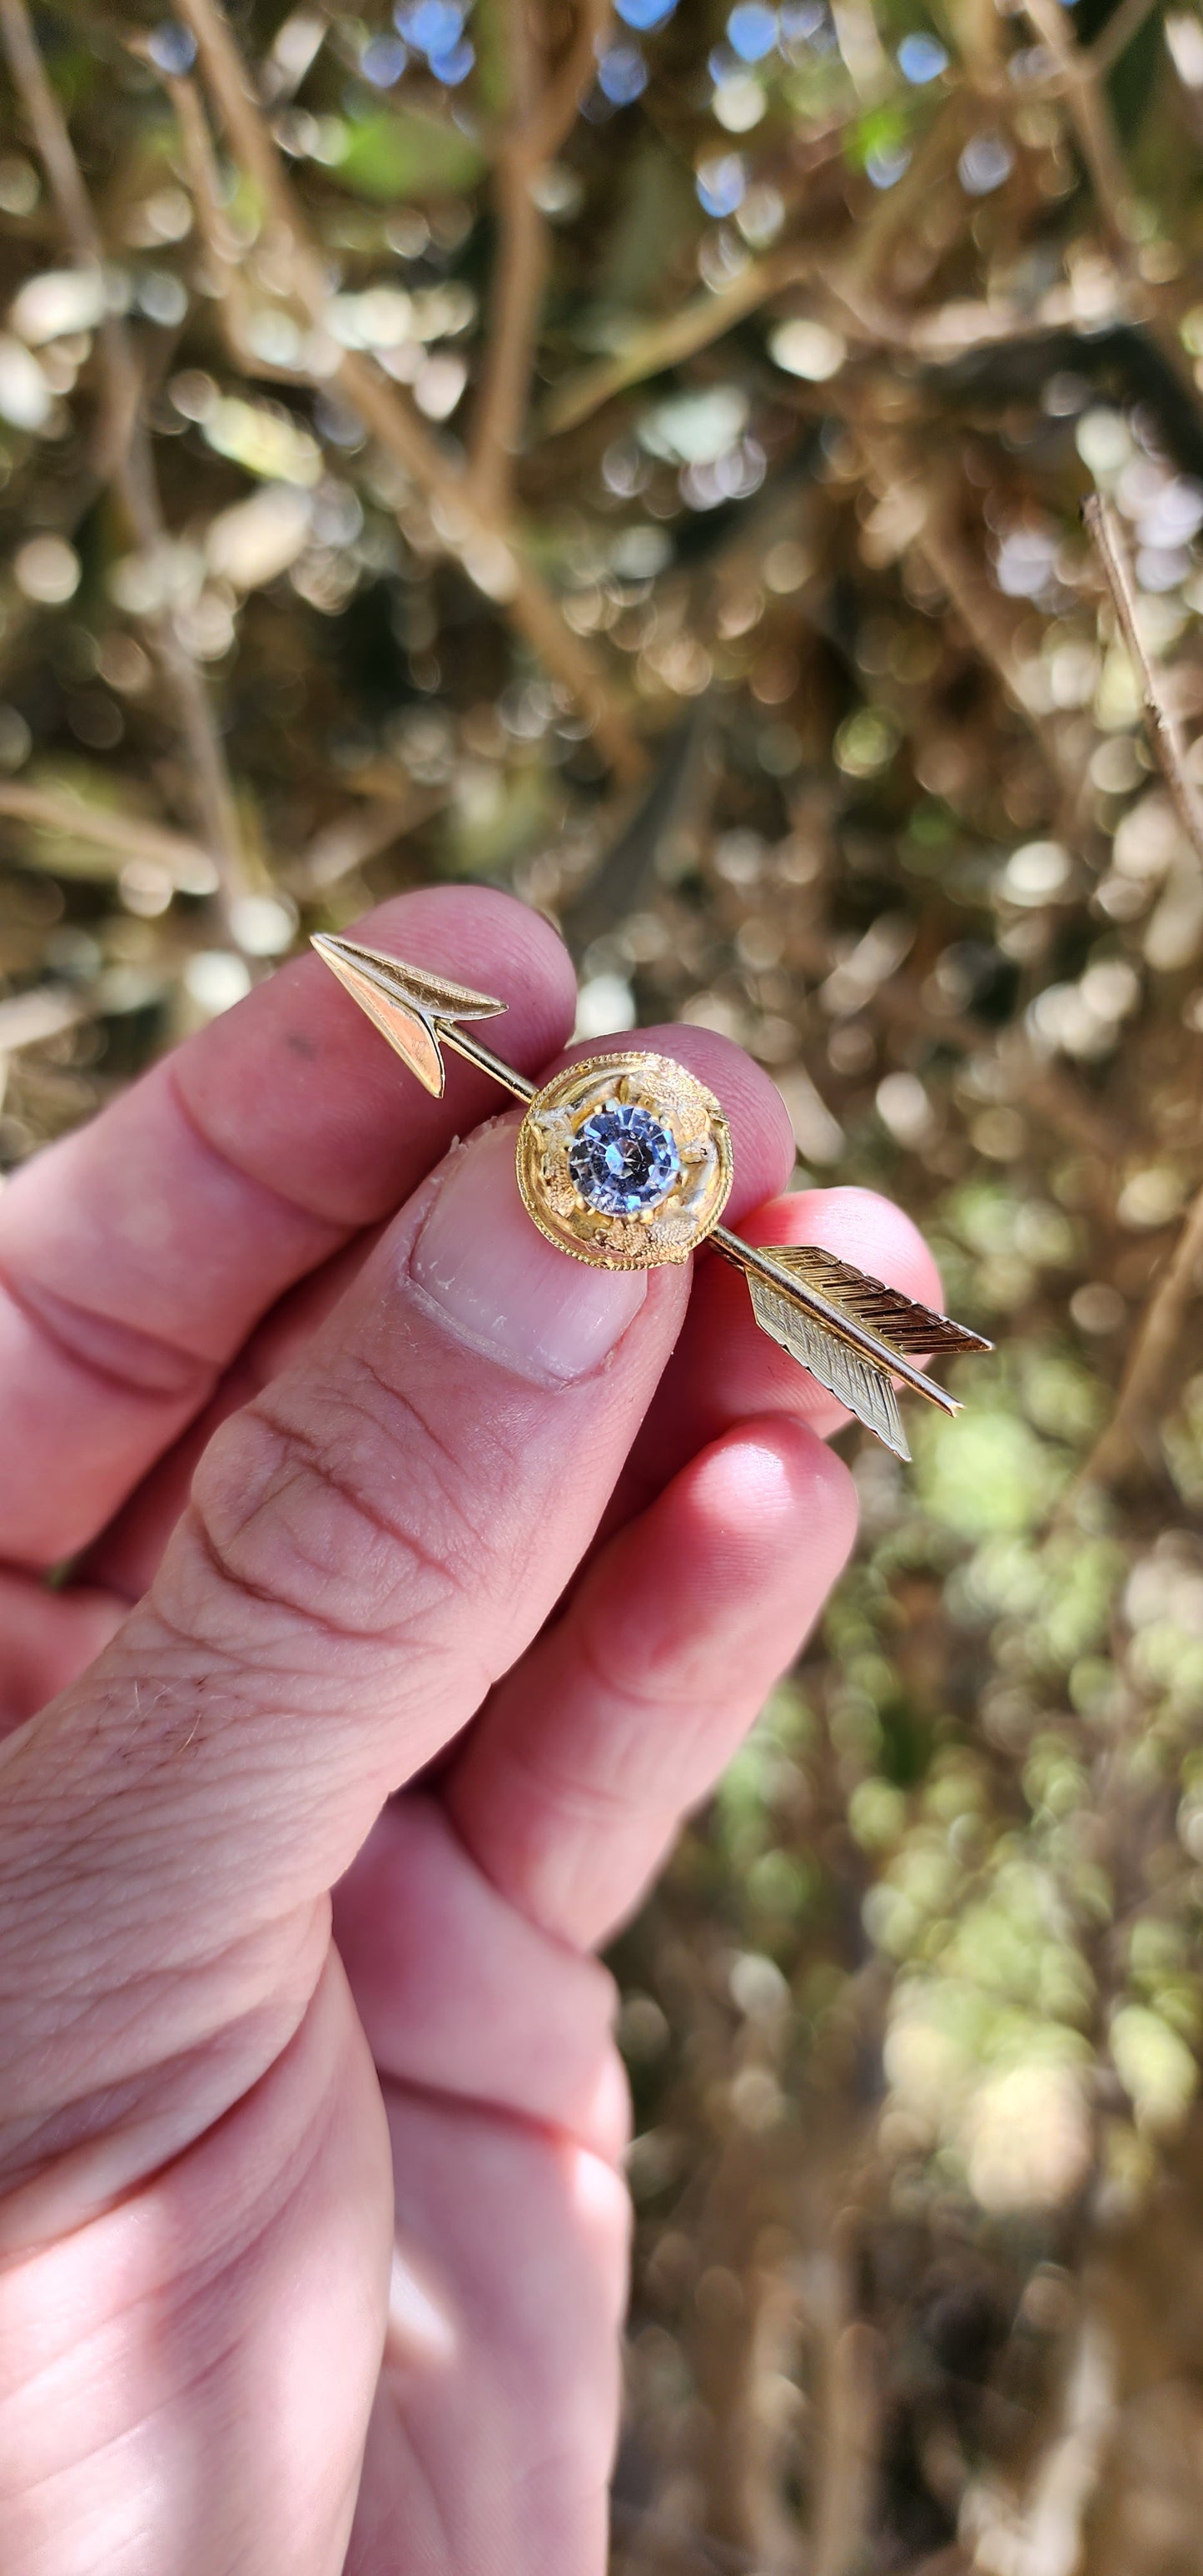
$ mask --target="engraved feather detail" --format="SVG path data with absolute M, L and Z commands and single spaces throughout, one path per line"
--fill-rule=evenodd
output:
M 841 1341 L 802 1306 L 752 1274 L 748 1281 L 755 1317 L 761 1328 L 905 1461 L 910 1455 L 890 1374 Z
M 895 1362 L 912 1385 L 918 1379 L 910 1354 L 991 1347 L 982 1337 L 864 1273 L 820 1247 L 764 1246 L 764 1258 L 786 1277 L 773 1281 L 749 1272 L 748 1283 L 757 1323 L 901 1458 L 910 1458 L 892 1382 Z M 920 1388 L 934 1396 L 937 1391 L 918 1378 Z M 952 1400 L 940 1394 L 946 1409 L 955 1410 Z
M 805 1285 L 811 1287 L 899 1351 L 932 1354 L 953 1349 L 986 1351 L 992 1347 L 982 1336 L 912 1299 L 819 1246 L 771 1246 L 770 1259 Z

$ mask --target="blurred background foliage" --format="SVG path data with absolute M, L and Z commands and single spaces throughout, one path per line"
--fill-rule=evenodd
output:
M 616 1953 L 638 2122 L 629 2425 L 617 2476 L 615 2575 L 1186 2576 L 1203 2564 L 1203 1978 L 1203 1338 L 1196 1298 L 1203 1241 L 1203 741 L 1203 22 L 1146 0 L 447 0 L 279 5 L 183 0 L 178 22 L 118 6 L 0 0 L 8 85 L 0 164 L 0 1156 L 6 1169 L 106 1099 L 158 1050 L 233 1002 L 311 927 L 341 927 L 390 889 L 455 875 L 500 881 L 559 920 L 579 962 L 583 1035 L 675 1016 L 730 1032 L 775 1072 L 792 1112 L 802 1175 L 889 1189 L 929 1230 L 953 1310 L 996 1338 L 958 1421 L 914 1419 L 915 1471 L 854 1438 L 864 1543 L 825 1624 Z M 1079 517 L 1092 490 L 1105 501 L 1100 552 Z

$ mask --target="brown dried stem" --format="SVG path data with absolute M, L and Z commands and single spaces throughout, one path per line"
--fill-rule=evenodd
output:
M 553 597 L 525 557 L 519 535 L 511 522 L 476 504 L 465 477 L 396 386 L 361 352 L 341 351 L 333 376 L 357 413 L 429 505 L 438 540 L 459 559 L 483 593 L 497 601 L 543 662 L 591 718 L 596 741 L 620 778 L 642 774 L 644 754 L 594 657 L 566 624 Z M 197 42 L 201 68 L 237 156 L 259 192 L 268 216 L 287 248 L 296 302 L 314 328 L 326 329 L 330 289 L 321 253 L 310 235 L 260 107 L 248 88 L 245 69 L 217 0 L 180 0 L 180 14 Z
M 723 337 L 727 331 L 782 290 L 816 273 L 819 255 L 792 244 L 752 264 L 722 290 L 693 298 L 678 310 L 636 331 L 620 351 L 576 372 L 555 389 L 545 406 L 541 426 L 552 437 L 580 425 L 614 396 L 679 363 Z
M 438 787 L 373 798 L 361 807 L 350 807 L 321 828 L 285 873 L 285 881 L 295 897 L 309 900 L 327 893 L 350 874 L 409 834 L 445 806 L 450 789 Z
M 1189 774 L 1186 743 L 1179 726 L 1166 701 L 1161 676 L 1140 631 L 1138 601 L 1124 537 L 1116 512 L 1100 493 L 1095 493 L 1083 505 L 1082 518 L 1092 539 L 1110 595 L 1121 636 L 1139 680 L 1151 741 L 1179 820 L 1198 859 L 1203 865 L 1203 802 Z
M 855 423 L 855 435 L 875 490 L 883 496 L 904 491 L 913 504 L 912 522 L 904 542 L 923 562 L 945 593 L 982 660 L 993 671 L 1010 703 L 1021 714 L 1044 753 L 1054 779 L 1068 785 L 1061 744 L 1056 728 L 1030 704 L 1016 657 L 1010 624 L 984 580 L 983 574 L 950 526 L 944 505 L 911 460 L 895 451 L 894 442 L 884 439 L 862 418 Z
M 1201 1189 L 1189 1210 L 1172 1257 L 1155 1290 L 1142 1321 L 1111 1420 L 1096 1443 L 1073 1489 L 1075 1494 L 1088 1485 L 1107 1485 L 1120 1475 L 1139 1452 L 1143 1436 L 1163 1411 L 1167 1382 L 1180 1346 L 1188 1310 L 1199 1290 L 1203 1268 L 1203 1193 Z
M 1148 18 L 1159 4 L 1159 0 L 1120 0 L 1120 4 L 1114 11 L 1103 30 L 1088 51 L 1087 60 L 1096 78 L 1105 76 L 1117 63 L 1138 34 Z
M 539 318 L 551 258 L 550 231 L 536 195 L 536 174 L 559 147 L 575 117 L 611 17 L 611 0 L 582 0 L 573 41 L 557 76 L 548 82 L 533 0 L 509 0 L 508 19 L 511 92 L 509 112 L 497 152 L 495 190 L 499 245 L 491 298 L 486 353 L 470 448 L 469 483 L 476 506 L 500 512 L 510 503 L 514 459 L 522 440 L 533 381 Z
M 953 91 L 920 139 L 907 169 L 895 187 L 881 193 L 865 219 L 854 226 L 838 263 L 832 262 L 832 281 L 839 289 L 845 282 L 854 292 L 885 276 L 897 247 L 911 237 L 936 188 L 955 165 L 972 120 L 971 103 L 963 94 Z
M 551 159 L 562 145 L 579 111 L 581 100 L 591 81 L 613 17 L 613 0 L 580 0 L 576 29 L 565 55 L 546 87 L 536 128 L 536 143 L 540 159 Z
M 4 780 L 0 782 L 0 816 L 8 815 L 53 834 L 114 851 L 124 858 L 139 857 L 165 870 L 175 883 L 194 893 L 205 891 L 206 877 L 211 885 L 216 862 L 199 842 L 121 810 L 104 809 L 68 794 L 16 781 Z
M 195 83 L 187 77 L 165 76 L 165 85 L 178 120 L 184 167 L 192 195 L 200 236 L 207 251 L 230 352 L 236 363 L 248 373 L 264 377 L 296 380 L 296 370 L 276 367 L 260 358 L 250 345 L 250 309 L 239 248 L 225 216 L 211 134 Z
M 195 783 L 198 823 L 229 901 L 244 888 L 236 805 L 208 696 L 198 670 L 180 640 L 166 608 L 146 620 L 165 677 L 173 693 Z M 94 268 L 103 264 L 103 246 L 62 113 L 48 81 L 24 0 L 0 0 L 0 21 L 14 81 L 25 106 L 69 242 L 81 264 Z M 109 415 L 103 437 L 106 468 L 123 500 L 139 550 L 150 558 L 161 557 L 166 541 L 149 442 L 141 416 L 141 381 L 127 333 L 118 316 L 108 315 L 101 329 L 100 345 Z
M 981 350 L 1007 347 L 1047 337 L 1050 333 L 1077 330 L 1078 318 L 1069 288 L 1057 286 L 1031 307 L 954 297 L 941 305 L 912 311 L 885 302 L 837 273 L 824 281 L 825 291 L 845 329 L 866 351 L 903 352 L 927 364 L 947 364 Z M 1146 319 L 1150 301 L 1125 281 L 1116 316 L 1133 323 Z
M 826 2436 L 811 2576 L 850 2576 L 863 2562 L 874 2490 L 879 2474 L 881 2426 L 881 2340 L 866 2322 L 852 2318 L 831 2336 L 826 2357 Z
M 539 136 L 543 82 L 541 48 L 533 17 L 533 0 L 509 0 L 505 12 L 510 90 L 509 113 L 496 151 L 494 185 L 498 248 L 491 293 L 486 347 L 469 455 L 468 485 L 476 508 L 497 514 L 509 506 L 514 462 L 523 431 L 533 375 L 539 316 L 551 259 L 547 223 L 533 190 L 541 156 Z
M 1197 1292 L 1203 1253 L 1203 1189 L 1187 1214 L 1174 1254 L 1152 1295 L 1136 1340 L 1111 1421 L 1098 1440 L 1074 1488 L 1110 1482 L 1131 1461 L 1149 1424 L 1156 1419 L 1190 1304 Z M 1119 630 L 1139 679 L 1151 741 L 1182 828 L 1198 860 L 1203 864 L 1203 803 L 1189 775 L 1185 741 L 1165 698 L 1161 676 L 1140 632 L 1137 598 L 1124 537 L 1114 510 L 1097 492 L 1084 504 L 1083 517 L 1092 538 L 1111 597 Z
M 0 1094 L 3 1090 L 4 1059 L 25 1048 L 41 1044 L 75 1026 L 90 1015 L 91 1005 L 85 995 L 67 986 L 45 984 L 33 990 L 0 1000 Z
M 750 264 L 723 289 L 693 298 L 682 308 L 636 330 L 620 350 L 574 373 L 550 395 L 540 425 L 550 437 L 577 427 L 615 396 L 713 345 L 743 319 L 789 287 L 822 276 L 824 294 L 859 319 L 873 304 L 869 281 L 877 275 L 950 157 L 955 158 L 965 122 L 961 102 L 952 101 L 924 140 L 902 184 L 880 200 L 871 219 L 857 227 L 850 247 L 839 263 L 824 262 L 824 254 L 794 241 Z M 841 149 L 841 131 L 835 128 L 816 157 L 815 167 Z M 894 345 L 898 335 L 864 326 L 860 334 Z
M 198 827 L 217 868 L 227 905 L 244 890 L 245 880 L 236 803 L 210 701 L 198 668 L 180 639 L 168 607 L 163 607 L 145 621 L 165 678 L 173 696 L 193 782 Z M 63 114 L 45 72 L 25 0 L 0 0 L 0 26 L 16 89 L 21 97 L 72 251 L 83 266 L 102 267 L 103 245 Z M 141 415 L 141 381 L 127 331 L 119 317 L 110 313 L 101 327 L 99 345 L 109 419 L 105 436 L 106 467 L 126 509 L 138 549 L 151 560 L 162 560 L 166 541 L 150 444 Z
M 569 377 L 546 401 L 541 426 L 549 437 L 577 427 L 617 394 L 684 360 L 723 337 L 729 329 L 788 287 L 822 276 L 824 294 L 858 319 L 872 307 L 872 283 L 950 159 L 955 159 L 966 123 L 963 102 L 953 99 L 925 137 L 901 185 L 880 199 L 870 220 L 857 226 L 849 248 L 839 262 L 824 261 L 824 254 L 793 241 L 751 264 L 724 289 L 692 299 L 682 309 L 634 332 L 623 348 Z M 842 132 L 836 128 L 826 140 L 818 161 L 840 152 Z M 895 344 L 898 334 L 863 326 L 859 335 Z M 980 336 L 995 338 L 993 328 Z
M 1096 56 L 1078 46 L 1063 0 L 1022 0 L 1027 16 L 1051 55 L 1064 85 L 1067 107 L 1093 191 L 1099 222 L 1121 267 L 1128 267 L 1131 257 L 1131 241 L 1124 219 L 1132 194 L 1103 90 Z

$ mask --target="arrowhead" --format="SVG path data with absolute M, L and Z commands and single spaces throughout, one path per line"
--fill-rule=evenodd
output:
M 439 1021 L 483 1018 L 504 1011 L 504 1002 L 443 980 L 386 954 L 328 934 L 314 934 L 312 946 L 422 1084 L 438 1098 L 444 1091 L 445 1071 L 438 1035 Z

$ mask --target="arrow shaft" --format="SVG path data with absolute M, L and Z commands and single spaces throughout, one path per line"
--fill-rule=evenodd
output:
M 959 1410 L 957 1402 L 910 1361 L 807 1284 L 801 1282 L 763 1250 L 748 1245 L 720 1224 L 708 1238 L 723 1256 L 746 1275 L 755 1275 L 790 1301 L 805 1308 L 833 1335 L 909 1385 L 912 1389 L 952 1416 Z
M 437 1016 L 435 1022 L 439 1044 L 451 1049 L 478 1068 L 521 1101 L 528 1104 L 536 1097 L 538 1086 L 517 1072 L 459 1024 Z

